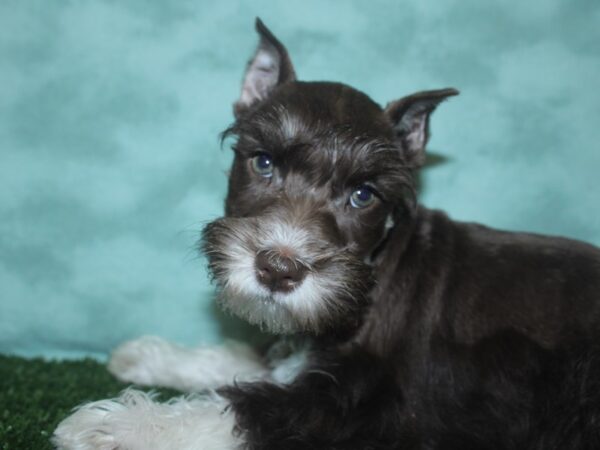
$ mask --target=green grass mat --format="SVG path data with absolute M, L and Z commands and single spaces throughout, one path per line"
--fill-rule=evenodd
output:
M 18 357 L 0 355 L 0 450 L 39 450 L 52 449 L 49 439 L 57 424 L 69 414 L 73 407 L 87 401 L 96 400 L 115 396 L 128 385 L 119 382 L 108 373 L 104 365 L 94 360 L 89 359 L 73 361 L 47 361 L 40 359 L 26 359 Z M 163 399 L 179 394 L 175 391 L 162 389 L 158 391 Z

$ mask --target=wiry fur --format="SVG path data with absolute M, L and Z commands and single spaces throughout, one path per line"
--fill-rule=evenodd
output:
M 165 403 L 156 402 L 153 395 L 130 389 L 123 392 L 118 398 L 89 403 L 78 408 L 76 412 L 61 423 L 54 433 L 53 442 L 58 448 L 77 450 L 164 450 L 168 449 L 187 450 L 209 449 L 214 450 L 231 450 L 239 447 L 243 442 L 240 436 L 233 435 L 231 431 L 234 425 L 234 418 L 226 400 L 215 393 L 177 398 Z
M 393 102 L 383 109 L 362 93 L 338 83 L 299 83 L 286 49 L 259 21 L 260 44 L 244 78 L 241 97 L 234 107 L 236 121 L 224 134 L 237 138 L 224 217 L 206 227 L 202 242 L 225 309 L 270 331 L 290 335 L 291 345 L 279 344 L 260 361 L 242 358 L 238 369 L 231 365 L 231 353 L 215 360 L 229 362 L 223 373 L 224 386 L 208 400 L 195 397 L 160 405 L 136 392 L 125 393 L 122 398 L 85 405 L 58 427 L 54 441 L 60 448 L 181 449 L 339 449 L 460 450 L 469 449 L 600 449 L 600 250 L 593 246 L 564 238 L 498 231 L 480 225 L 453 221 L 442 213 L 415 205 L 413 173 L 423 163 L 431 113 L 442 100 L 458 93 L 452 89 L 421 92 Z M 123 379 L 183 387 L 211 386 L 216 378 L 202 366 L 203 353 L 146 341 L 117 351 L 109 367 Z M 261 281 L 260 270 L 274 270 L 293 281 L 289 290 Z M 352 195 L 364 188 L 377 192 L 375 200 L 359 207 L 353 206 Z M 274 169 L 266 177 L 252 168 L 256 155 L 267 155 Z M 269 263 L 286 259 L 305 276 L 292 279 L 288 266 Z M 189 357 L 199 380 L 195 384 L 183 358 Z M 266 266 L 258 266 L 258 255 L 268 255 Z M 294 341 L 310 342 L 300 352 Z M 137 355 L 150 353 L 151 363 Z
M 256 219 L 225 218 L 212 223 L 205 230 L 205 253 L 210 257 L 210 268 L 220 289 L 219 299 L 222 306 L 249 322 L 276 333 L 290 333 L 308 331 L 319 333 L 331 322 L 339 323 L 347 316 L 351 319 L 356 318 L 356 311 L 363 306 L 370 284 L 370 267 L 348 255 L 348 251 L 332 250 L 325 239 L 318 240 L 318 227 L 311 225 L 310 218 L 294 217 L 281 217 L 275 213 Z M 296 264 L 303 265 L 309 272 L 302 284 L 289 294 L 271 292 L 256 280 L 255 257 L 260 249 L 276 249 L 291 248 L 296 255 Z M 308 215 L 308 210 L 300 209 L 300 214 Z

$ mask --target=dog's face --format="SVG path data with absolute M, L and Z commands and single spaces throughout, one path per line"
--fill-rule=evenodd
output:
M 274 332 L 288 333 L 305 332 L 316 334 L 356 326 L 375 280 L 373 267 L 391 229 L 413 206 L 412 170 L 421 163 L 427 136 L 429 115 L 440 101 L 457 92 L 451 89 L 419 93 L 392 103 L 384 110 L 363 93 L 338 83 L 305 83 L 296 81 L 294 70 L 284 46 L 257 20 L 260 41 L 256 54 L 248 65 L 239 101 L 235 104 L 236 122 L 224 133 L 237 138 L 226 203 L 226 217 L 209 224 L 204 231 L 203 247 L 209 259 L 209 266 L 220 289 L 220 299 L 223 306 L 244 319 Z

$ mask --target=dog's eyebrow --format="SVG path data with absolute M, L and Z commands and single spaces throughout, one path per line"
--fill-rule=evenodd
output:
M 339 157 L 349 161 L 350 165 L 350 174 L 365 174 L 387 172 L 388 169 L 401 169 L 404 165 L 400 151 L 391 143 L 382 139 L 365 136 L 355 136 L 348 139 L 336 139 L 335 142 L 336 151 L 341 155 L 347 155 Z
M 221 140 L 222 146 L 226 139 L 232 137 L 238 139 L 232 148 L 237 152 L 246 155 L 251 155 L 259 151 L 264 151 L 284 157 L 291 152 L 295 152 L 313 144 L 314 136 L 299 133 L 300 127 L 299 122 L 287 120 L 279 121 L 278 116 L 268 115 L 255 117 L 251 120 L 239 120 L 224 131 L 221 135 Z
M 237 141 L 232 147 L 235 152 L 241 155 L 250 157 L 260 152 L 266 152 L 276 157 L 288 159 L 293 157 L 312 145 L 310 142 L 297 140 L 281 141 L 275 137 L 271 138 L 258 137 L 257 135 L 247 134 L 239 135 Z
M 390 142 L 376 138 L 372 139 L 357 140 L 348 150 L 349 158 L 340 158 L 349 162 L 344 174 L 345 182 L 352 187 L 365 183 L 372 184 L 386 199 L 395 201 L 405 196 L 407 191 L 412 191 L 412 174 L 411 169 L 406 163 L 400 150 Z

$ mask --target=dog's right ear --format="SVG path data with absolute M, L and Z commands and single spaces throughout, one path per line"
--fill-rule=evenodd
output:
M 296 79 L 295 72 L 287 51 L 283 45 L 270 31 L 258 17 L 256 23 L 256 30 L 259 35 L 259 44 L 253 57 L 248 63 L 242 86 L 241 96 L 234 106 L 234 113 L 237 118 L 252 105 L 267 98 L 273 89 L 279 85 Z
M 429 136 L 429 119 L 431 114 L 440 103 L 449 97 L 458 95 L 459 91 L 453 88 L 419 92 L 390 103 L 385 107 L 385 112 L 392 125 L 396 140 L 402 149 L 409 164 L 416 168 L 422 165 L 425 161 L 425 149 Z

